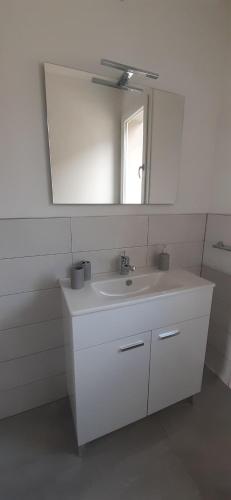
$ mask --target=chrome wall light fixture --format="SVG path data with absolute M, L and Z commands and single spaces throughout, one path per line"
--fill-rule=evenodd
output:
M 92 78 L 92 82 L 98 84 L 128 91 L 137 92 L 143 92 L 142 88 L 132 86 L 128 86 L 129 81 L 130 81 L 134 74 L 142 75 L 148 78 L 155 80 L 159 78 L 159 74 L 154 72 L 145 70 L 132 66 L 105 59 L 102 59 L 101 62 L 102 65 L 106 66 L 122 71 L 122 74 L 118 81 L 115 82 L 95 77 Z

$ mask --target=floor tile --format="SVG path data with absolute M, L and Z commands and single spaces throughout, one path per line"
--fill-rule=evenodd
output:
M 205 372 L 203 390 L 195 399 L 193 407 L 187 400 L 91 443 L 85 446 L 82 459 L 77 454 L 73 423 L 68 400 L 64 399 L 4 420 L 0 421 L 0 441 L 1 445 L 0 470 L 1 499 L 8 500 L 107 500 L 231 500 L 231 475 L 230 471 L 231 441 L 230 423 L 231 419 L 231 392 L 211 372 Z

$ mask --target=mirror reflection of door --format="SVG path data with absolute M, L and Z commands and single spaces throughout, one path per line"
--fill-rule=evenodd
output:
M 141 92 L 126 91 L 105 85 L 95 84 L 94 79 L 97 75 L 51 64 L 45 64 L 46 98 L 53 204 L 136 204 L 146 203 L 155 204 L 175 204 L 178 185 L 184 110 L 184 97 L 172 93 L 144 87 Z
M 122 203 L 127 204 L 139 204 L 143 203 L 143 197 L 145 177 L 144 157 L 144 105 L 125 119 L 123 120 L 122 127 L 122 164 L 121 187 L 121 193 Z

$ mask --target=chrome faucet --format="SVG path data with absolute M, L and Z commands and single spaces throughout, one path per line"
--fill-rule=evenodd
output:
M 121 275 L 125 275 L 129 274 L 130 271 L 135 271 L 136 267 L 132 265 L 130 265 L 130 260 L 129 256 L 126 256 L 124 251 L 124 255 L 121 255 L 120 258 L 120 273 Z

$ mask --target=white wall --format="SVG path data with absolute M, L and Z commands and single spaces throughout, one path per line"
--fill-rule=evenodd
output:
M 220 76 L 223 83 L 221 106 L 217 126 L 217 135 L 216 154 L 213 179 L 213 188 L 211 202 L 210 211 L 214 213 L 231 213 L 231 63 L 230 65 L 231 57 L 231 4 L 229 1 L 229 9 L 227 18 L 228 24 L 228 32 L 226 50 L 223 55 L 224 65 L 224 72 Z
M 173 212 L 207 212 L 209 206 L 211 173 L 213 165 L 217 115 L 220 103 L 220 76 L 223 72 L 223 58 L 226 38 L 227 0 L 100 0 L 1 0 L 0 32 L 1 36 L 1 75 L 0 98 L 1 113 L 0 156 L 1 167 L 0 182 L 0 217 L 28 217 L 69 215 Z M 41 63 L 46 61 L 108 75 L 110 71 L 99 64 L 102 57 L 129 63 L 160 72 L 159 88 L 186 95 L 181 175 L 177 204 L 172 207 L 60 207 L 51 205 L 51 194 L 44 106 L 44 89 Z
M 231 67 L 230 63 L 231 57 L 231 2 L 228 2 L 227 21 L 226 49 L 223 54 L 224 68 L 223 72 L 220 76 L 222 88 L 220 110 L 217 123 L 217 138 L 215 150 L 215 161 L 212 182 L 212 186 L 210 210 L 213 213 L 208 215 L 205 244 L 203 263 L 203 276 L 216 284 L 213 300 L 210 323 L 206 360 L 207 365 L 231 388 L 231 267 L 231 253 L 213 248 L 214 243 L 221 241 L 230 246 L 231 242 L 231 208 Z
M 231 215 L 209 214 L 207 221 L 205 243 L 203 261 L 203 276 L 216 284 L 214 291 L 210 322 L 206 360 L 207 365 L 223 380 L 223 382 L 231 388 L 231 253 L 213 248 L 213 244 L 219 241 L 224 241 L 227 245 L 231 245 Z

